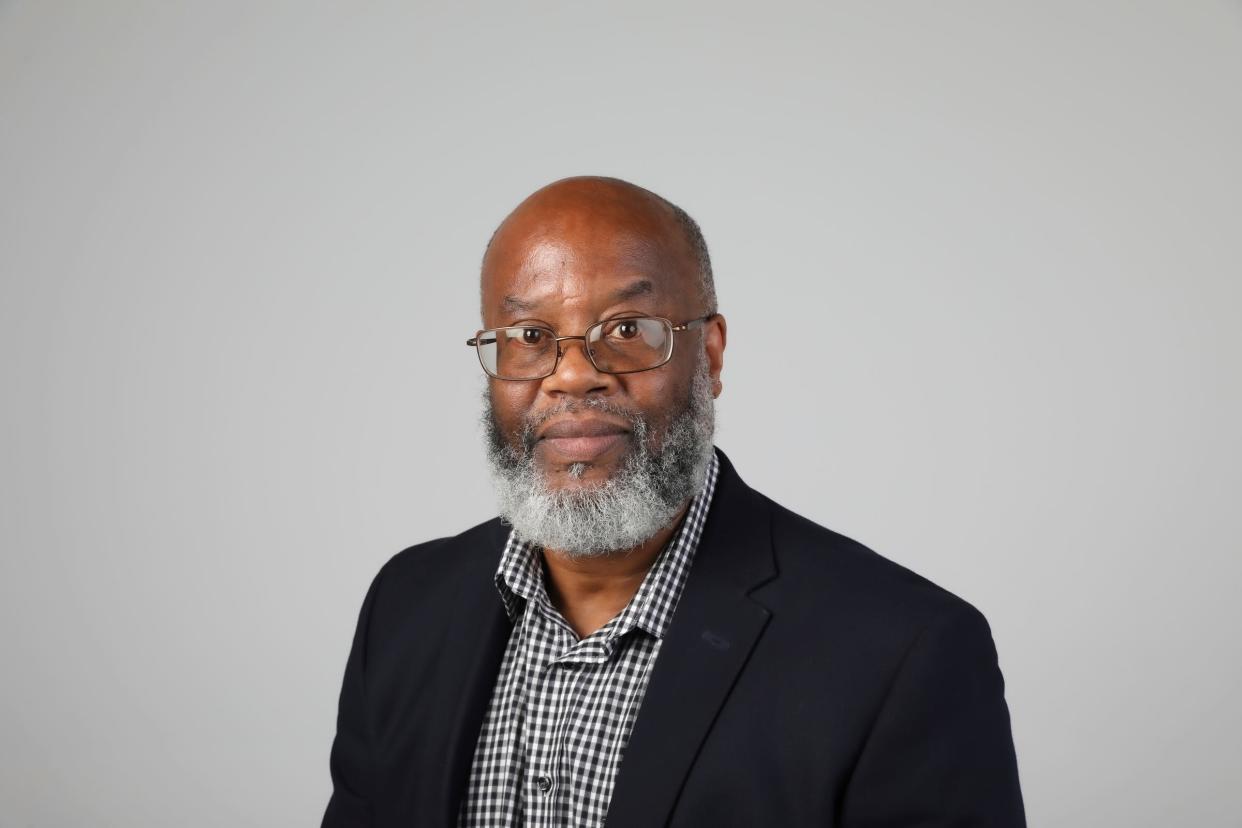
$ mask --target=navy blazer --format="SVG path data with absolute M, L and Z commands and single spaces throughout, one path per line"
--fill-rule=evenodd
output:
M 746 485 L 720 450 L 718 484 L 691 571 L 661 649 L 620 768 L 607 818 L 607 828 L 670 826 L 838 826 L 845 828 L 1024 826 L 1025 821 L 1004 685 L 988 623 L 974 606 L 864 546 L 789 511 Z M 454 826 L 480 728 L 511 627 L 493 581 L 509 529 L 495 518 L 457 535 L 413 546 L 394 556 L 379 572 L 365 597 L 344 676 L 330 766 L 334 786 L 323 826 Z

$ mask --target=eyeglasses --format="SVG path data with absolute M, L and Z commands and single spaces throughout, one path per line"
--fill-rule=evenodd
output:
M 487 374 L 501 380 L 538 380 L 554 374 L 564 353 L 560 343 L 565 340 L 583 340 L 585 354 L 598 372 L 614 374 L 634 373 L 660 367 L 671 359 L 675 333 L 697 327 L 718 314 L 710 314 L 678 325 L 663 317 L 619 317 L 595 323 L 582 336 L 559 336 L 547 326 L 531 325 L 513 326 L 482 330 L 465 343 L 476 348 L 480 363 Z

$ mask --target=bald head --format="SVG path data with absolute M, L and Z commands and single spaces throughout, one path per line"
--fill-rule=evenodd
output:
M 671 267 L 683 274 L 696 291 L 703 313 L 715 313 L 717 304 L 710 260 L 706 243 L 698 224 L 684 210 L 653 192 L 616 178 L 582 176 L 562 179 L 537 190 L 517 206 L 501 223 L 493 234 L 484 253 L 482 273 L 484 286 L 497 267 L 509 266 L 520 253 L 521 246 L 556 235 L 570 235 L 589 244 L 622 227 L 631 236 L 633 246 L 659 248 L 661 257 Z

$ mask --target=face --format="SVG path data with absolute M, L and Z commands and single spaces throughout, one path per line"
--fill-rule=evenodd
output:
M 484 328 L 538 323 L 564 335 L 581 335 L 594 322 L 626 315 L 663 315 L 677 325 L 705 314 L 694 257 L 671 216 L 647 194 L 598 183 L 560 183 L 531 196 L 500 227 L 484 260 L 482 291 Z M 609 374 L 596 371 L 578 339 L 562 342 L 563 355 L 554 374 L 541 380 L 513 381 L 488 378 L 493 439 L 505 441 L 514 454 L 528 454 L 548 490 L 598 487 L 614 477 L 643 449 L 656 454 L 677 417 L 687 411 L 696 371 L 715 397 L 719 394 L 725 335 L 724 317 L 715 317 L 702 327 L 674 333 L 673 358 L 660 368 L 629 374 Z

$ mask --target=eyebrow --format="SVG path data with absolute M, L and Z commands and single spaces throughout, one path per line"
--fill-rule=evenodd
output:
M 644 295 L 650 295 L 654 293 L 654 287 L 652 282 L 646 279 L 642 279 L 632 283 L 629 285 L 614 292 L 612 296 L 614 302 L 624 301 Z
M 505 310 L 513 313 L 533 311 L 537 307 L 535 303 L 525 301 L 511 295 L 506 295 L 501 304 Z
M 640 279 L 614 292 L 611 297 L 613 303 L 629 300 L 641 296 L 650 295 L 655 292 L 653 283 L 647 279 Z M 514 313 L 524 313 L 534 311 L 539 303 L 524 300 L 512 295 L 506 295 L 501 303 L 504 310 Z

